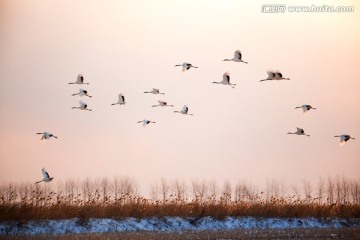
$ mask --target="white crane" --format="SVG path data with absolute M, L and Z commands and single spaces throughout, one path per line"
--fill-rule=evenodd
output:
M 47 140 L 51 138 L 52 137 L 57 138 L 57 136 L 56 136 L 51 133 L 47 132 L 45 132 L 39 133 L 41 132 L 35 134 L 41 134 L 42 135 L 41 140 L 47 139 Z
M 260 80 L 260 82 L 262 81 L 277 80 L 290 80 L 290 78 L 283 78 L 282 73 L 278 70 L 274 71 L 271 70 L 267 71 L 268 77 L 266 79 Z
M 180 66 L 182 67 L 182 70 L 183 72 L 189 70 L 191 68 L 197 68 L 199 67 L 194 66 L 190 63 L 183 62 L 185 63 L 181 64 L 175 65 L 175 67 Z
M 110 104 L 113 105 L 117 105 L 115 104 L 124 105 L 126 103 L 125 100 L 125 98 L 123 94 L 121 93 L 120 92 L 118 96 L 118 101 L 116 103 Z
M 164 94 L 163 95 L 166 93 L 162 93 L 158 90 L 160 89 L 153 88 L 152 91 L 147 92 L 146 90 L 144 93 L 160 94 Z
M 297 126 L 297 131 L 295 132 L 289 132 L 286 134 L 291 134 L 302 135 L 309 136 L 311 135 L 306 135 L 303 129 L 298 127 Z
M 304 105 L 296 107 L 294 108 L 297 109 L 302 108 L 304 116 L 305 114 L 306 116 L 311 109 L 317 110 L 315 109 L 317 108 L 315 108 L 310 105 L 304 104 Z
M 242 55 L 240 50 L 238 50 L 234 52 L 234 57 L 231 59 L 225 59 L 222 61 L 229 61 L 240 62 L 248 64 L 249 63 L 242 60 Z
M 36 182 L 36 184 L 42 182 L 42 181 L 47 182 L 51 182 L 54 178 L 49 176 L 48 172 L 44 169 L 46 168 L 42 168 L 43 179 L 39 181 Z
M 233 88 L 235 88 L 233 87 L 237 85 L 235 84 L 230 83 L 230 74 L 227 72 L 226 71 L 223 75 L 223 80 L 219 82 L 214 82 L 212 83 L 227 85 L 231 86 Z
M 344 145 L 347 141 L 351 139 L 355 140 L 356 139 L 347 134 L 341 134 L 343 135 L 338 135 L 333 137 L 340 137 L 340 145 Z
M 91 111 L 93 110 L 86 108 L 89 106 L 87 104 L 80 100 L 79 102 L 80 106 L 78 107 L 72 107 L 72 109 L 77 109 Z
M 277 80 L 290 80 L 290 78 L 283 78 L 282 73 L 281 72 L 277 70 L 276 72 L 275 70 L 275 75 L 274 79 Z
M 151 123 L 156 123 L 156 122 L 145 119 L 137 122 L 138 123 L 143 123 L 143 126 L 145 126 Z
M 158 107 L 156 106 L 164 107 L 168 106 L 169 107 L 173 107 L 173 105 L 168 105 L 168 103 L 164 101 L 160 101 L 159 99 L 158 103 L 160 104 L 151 106 L 154 107 Z
M 180 113 L 186 115 L 194 115 L 189 113 L 188 114 L 188 110 L 189 110 L 187 105 L 184 105 L 181 111 L 173 111 L 176 113 Z
M 260 82 L 263 81 L 274 80 L 275 76 L 275 72 L 271 70 L 268 70 L 267 73 L 268 77 L 266 79 L 260 80 Z
M 82 96 L 86 96 L 91 97 L 93 96 L 88 95 L 88 91 L 84 89 L 79 89 L 79 92 L 71 95 L 74 96 L 78 95 L 82 97 Z
M 90 84 L 88 83 L 84 83 L 84 78 L 82 74 L 80 74 L 77 76 L 77 80 L 75 82 L 71 83 L 68 84 Z

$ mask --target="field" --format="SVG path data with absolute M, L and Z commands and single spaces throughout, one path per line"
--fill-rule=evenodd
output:
M 86 239 L 93 240 L 108 239 L 108 240 L 117 239 L 175 239 L 233 239 L 291 239 L 360 239 L 360 228 L 346 228 L 306 229 L 302 228 L 302 229 L 258 229 L 236 230 L 218 231 L 190 231 L 169 233 L 157 232 L 148 232 L 144 231 L 136 232 L 111 233 L 95 234 L 81 234 L 51 235 L 40 235 L 31 237 L 19 236 L 12 236 L 0 237 L 0 239 L 18 240 L 23 239 L 44 239 L 65 240 L 70 239 L 79 240 Z
M 285 191 L 286 187 L 276 182 L 270 182 L 264 190 L 242 183 L 237 184 L 234 188 L 227 182 L 221 188 L 212 182 L 193 182 L 189 185 L 179 181 L 168 182 L 162 179 L 160 185 L 152 187 L 150 199 L 140 195 L 133 180 L 126 178 L 114 178 L 112 182 L 105 178 L 101 180 L 68 181 L 57 186 L 46 184 L 12 184 L 0 186 L 0 236 L 6 236 L 6 239 L 23 239 L 26 235 L 38 238 L 67 239 L 181 239 L 245 239 L 290 238 L 313 239 L 343 238 L 352 239 L 359 238 L 360 220 L 360 183 L 343 178 L 328 179 L 326 183 L 321 181 L 315 189 L 305 180 L 302 193 L 295 188 Z

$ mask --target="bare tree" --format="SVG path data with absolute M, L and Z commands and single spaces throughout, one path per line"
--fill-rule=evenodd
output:
M 112 189 L 113 191 L 115 201 L 119 200 L 118 199 L 118 197 L 120 193 L 120 181 L 119 177 L 115 176 L 113 179 Z
M 84 203 L 89 203 L 94 200 L 95 191 L 94 186 L 92 182 L 89 178 L 86 178 L 82 183 L 82 189 L 83 199 Z
M 66 198 L 68 202 L 68 204 L 72 204 L 74 200 L 75 196 L 75 181 L 72 179 L 70 179 L 66 181 L 65 186 L 65 190 Z
M 49 194 L 49 197 L 53 203 L 55 201 L 56 204 L 64 203 L 62 201 L 64 198 L 66 202 L 69 198 L 65 198 L 65 196 L 67 192 L 66 183 L 64 183 L 61 181 L 57 181 L 56 184 L 56 193 L 53 191 L 52 190 Z M 56 198 L 55 196 L 56 194 Z
M 193 181 L 191 182 L 192 190 L 194 199 L 197 201 L 199 201 L 201 203 L 205 201 L 205 199 L 207 191 L 207 184 L 205 180 L 201 181 L 203 182 Z
M 254 195 L 255 195 L 254 190 L 249 186 L 248 185 L 245 181 L 241 181 L 243 182 L 239 182 L 235 185 L 234 192 L 234 199 L 236 202 L 241 201 L 250 201 L 252 200 Z
M 215 181 L 211 181 L 210 183 L 209 181 L 208 189 L 209 199 L 211 203 L 215 203 L 217 199 L 218 193 L 218 187 Z
M 176 180 L 173 181 L 172 186 L 172 194 L 177 202 L 184 202 L 184 201 L 186 197 L 186 193 L 187 187 L 185 182 L 184 181 L 180 181 L 176 179 Z
M 300 201 L 301 197 L 301 194 L 299 188 L 297 184 L 293 184 L 295 185 L 291 185 L 291 188 L 294 195 L 290 198 L 293 199 L 296 197 L 296 200 L 293 201 Z
M 343 194 L 342 191 L 343 191 L 340 178 L 338 177 L 340 176 L 336 176 L 335 179 L 335 186 L 336 202 L 338 203 L 342 203 L 342 198 Z
M 159 188 L 157 184 L 152 184 L 150 187 L 150 197 L 153 203 L 156 202 L 157 204 L 160 198 L 159 197 L 160 193 Z
M 124 202 L 128 203 L 132 202 L 137 195 L 138 194 L 138 190 L 136 182 L 132 179 L 128 177 L 121 177 L 119 181 L 119 193 L 121 194 L 123 201 Z
M 81 182 L 79 180 L 75 180 L 77 181 L 74 181 L 74 188 L 75 196 L 74 201 L 75 201 L 77 205 L 83 205 L 83 203 L 84 203 L 82 199 L 83 199 L 82 195 L 81 191 L 82 193 L 81 186 Z
M 266 186 L 266 198 L 268 202 L 271 199 L 276 198 L 276 199 L 280 197 L 284 192 L 285 190 L 285 186 L 282 186 L 281 182 L 275 179 L 270 179 L 272 180 L 267 179 Z
M 305 198 L 307 203 L 309 204 L 311 201 L 312 195 L 311 197 L 312 191 L 312 187 L 310 181 L 304 179 L 303 182 L 303 187 Z
M 5 190 L 5 198 L 8 203 L 13 204 L 11 203 L 15 202 L 17 195 L 17 186 L 14 184 L 13 183 L 9 183 L 7 190 L 6 192 Z
M 329 175 L 327 182 L 327 203 L 329 204 L 333 204 L 334 200 L 334 184 L 332 179 Z
M 318 183 L 317 186 L 318 204 L 321 204 L 322 202 L 323 197 L 325 189 L 325 182 L 322 177 L 319 177 Z
M 167 199 L 170 189 L 170 187 L 166 180 L 167 179 L 161 178 L 160 186 L 160 190 L 162 194 L 162 202 L 165 203 Z
M 104 205 L 109 199 L 110 201 L 110 196 L 108 194 L 110 186 L 109 182 L 107 177 L 103 177 L 101 181 L 100 187 L 101 185 L 102 201 Z
M 350 186 L 351 202 L 354 204 L 360 204 L 360 183 L 354 180 L 352 182 L 351 180 Z
M 20 205 L 27 205 L 29 200 L 30 188 L 28 183 L 21 183 L 19 186 L 18 191 L 19 189 L 20 201 Z
M 349 203 L 350 201 L 350 181 L 344 176 L 343 176 L 341 181 L 342 195 L 342 201 L 343 199 L 342 203 L 345 204 Z
M 222 194 L 221 198 L 223 203 L 226 205 L 230 203 L 231 199 L 232 188 L 231 185 L 229 181 L 225 181 L 222 189 Z

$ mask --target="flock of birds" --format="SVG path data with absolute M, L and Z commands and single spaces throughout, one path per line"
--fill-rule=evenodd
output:
M 290 78 L 284 78 L 281 72 L 277 70 L 276 71 L 271 70 L 267 71 L 268 78 L 260 80 L 260 82 L 269 81 L 290 80 Z M 235 89 L 236 84 L 230 82 L 230 75 L 227 71 L 223 75 L 223 80 L 218 82 L 212 82 L 215 84 L 220 84 L 227 85 Z M 234 57 L 230 59 L 225 59 L 222 61 L 230 61 L 243 63 L 248 64 L 248 62 L 243 61 L 241 51 L 237 50 L 234 54 Z M 42 168 L 43 179 L 35 183 L 46 182 L 51 182 L 54 178 L 49 175 L 45 168 Z M 304 116 L 308 114 L 310 110 L 317 110 L 310 105 L 305 104 L 294 108 L 297 109 L 302 109 Z M 340 138 L 340 145 L 344 144 L 351 139 L 355 140 L 356 139 L 347 134 L 333 136 Z M 190 70 L 192 68 L 199 68 L 189 63 L 184 62 L 184 63 L 175 65 L 175 67 L 182 67 L 183 72 Z M 81 110 L 92 111 L 92 109 L 89 109 L 87 104 L 80 99 L 78 107 L 72 107 L 72 109 L 77 109 Z M 89 83 L 84 82 L 84 78 L 82 74 L 79 74 L 76 81 L 68 84 L 88 85 Z M 72 94 L 72 96 L 77 96 L 77 95 L 81 97 L 86 96 L 91 98 L 92 96 L 88 94 L 87 90 L 80 88 L 78 93 Z M 124 95 L 121 93 L 119 93 L 117 102 L 110 105 L 122 105 L 126 104 Z M 41 140 L 49 140 L 51 137 L 56 138 L 58 137 L 48 132 L 36 133 L 42 135 Z M 297 130 L 294 132 L 288 132 L 287 134 L 303 135 L 308 137 L 311 135 L 305 134 L 304 129 L 297 127 Z M 178 113 L 186 115 L 194 115 L 188 112 L 189 110 L 188 106 L 184 105 L 180 111 L 174 111 L 174 113 Z M 151 107 L 172 107 L 175 105 L 171 105 L 164 101 L 158 101 L 158 105 L 154 105 Z M 156 94 L 165 95 L 158 89 L 154 88 L 150 91 L 145 91 L 144 93 Z M 151 121 L 147 119 L 144 119 L 137 122 L 137 123 L 141 123 L 145 126 L 151 123 L 156 123 L 155 121 Z

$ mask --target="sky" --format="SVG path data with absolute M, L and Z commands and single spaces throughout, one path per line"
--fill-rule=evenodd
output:
M 0 183 L 15 182 L 33 182 L 41 179 L 41 168 L 45 167 L 56 180 L 128 176 L 135 179 L 143 192 L 159 179 L 206 180 L 222 183 L 227 180 L 233 183 L 244 180 L 259 185 L 273 178 L 290 183 L 297 183 L 305 179 L 316 182 L 318 178 L 339 175 L 358 180 L 360 175 L 360 11 L 360 4 L 356 1 L 341 1 L 342 6 L 354 6 L 354 12 L 344 13 L 317 12 L 313 13 L 262 13 L 261 8 L 269 1 L 193 1 L 189 0 L 175 1 L 156 0 L 152 1 L 38 0 L 0 0 Z M 71 108 L 79 105 L 79 97 L 70 95 L 78 92 L 80 88 L 87 89 L 92 98 L 82 97 L 92 112 Z M 292 80 L 259 82 L 266 77 L 268 69 L 277 69 Z M 229 72 L 236 89 L 211 83 L 222 80 L 224 72 Z M 242 50 L 243 59 L 249 64 L 221 61 L 233 57 L 234 50 Z M 349 134 L 356 139 L 339 147 L 339 139 L 333 137 L 340 134 Z M 313 1 L 286 1 L 287 6 L 309 6 L 321 3 Z M 174 65 L 189 62 L 198 67 L 184 73 Z M 303 104 L 310 104 L 317 109 L 304 116 L 301 109 L 293 109 Z M 59 138 L 42 141 L 36 132 L 52 132 Z M 89 85 L 70 85 L 81 72 Z M 151 108 L 159 100 L 167 101 L 175 107 Z M 296 131 L 296 127 L 302 127 L 310 137 L 285 134 Z M 126 97 L 126 104 L 113 106 L 120 91 Z M 181 109 L 184 104 L 188 105 L 191 116 L 172 113 Z M 157 122 L 144 127 L 136 122 L 145 118 Z M 143 94 L 153 88 L 159 88 L 165 95 Z M 326 1 L 328 6 L 339 6 L 340 1 Z

